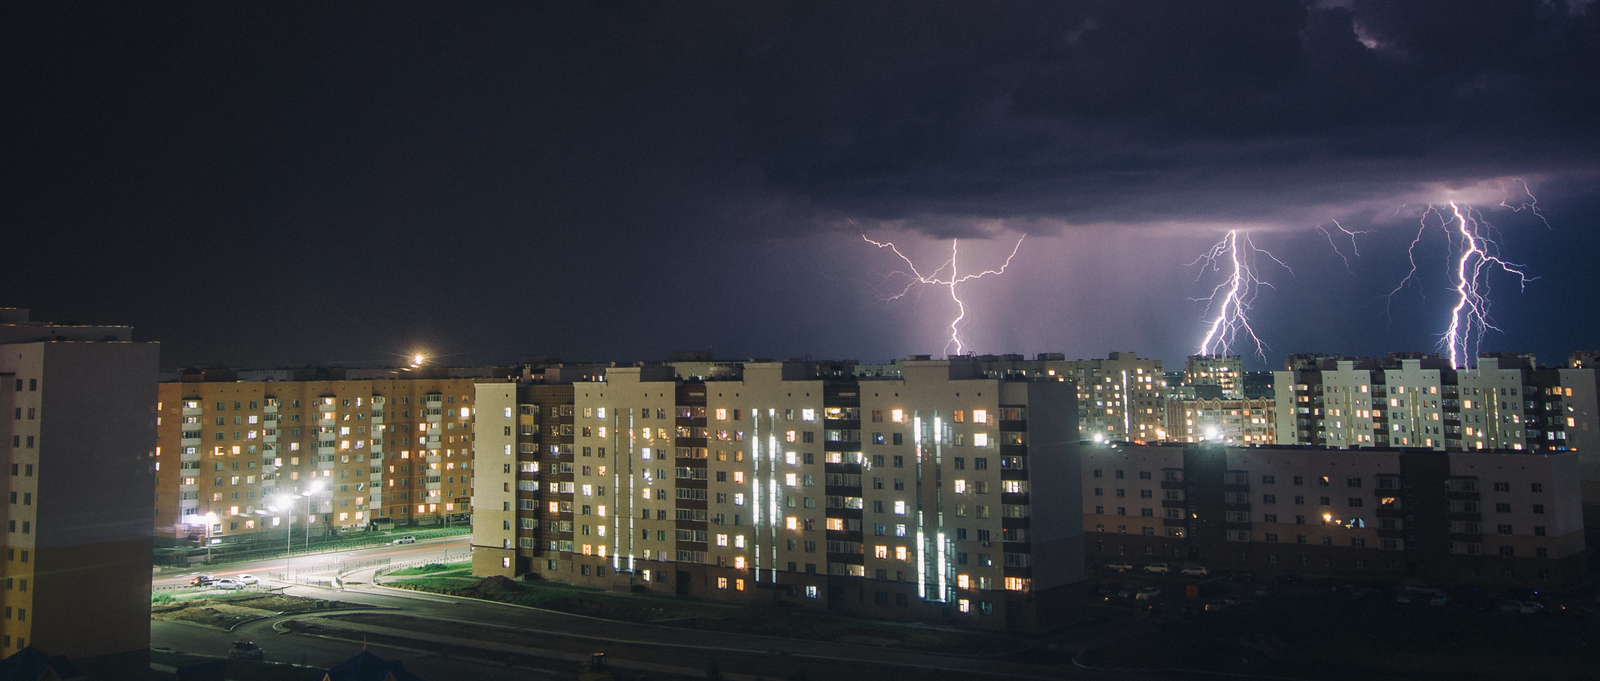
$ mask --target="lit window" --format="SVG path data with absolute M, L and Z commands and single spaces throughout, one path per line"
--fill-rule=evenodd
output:
M 895 409 L 891 411 L 892 417 L 892 421 L 896 423 L 901 423 L 904 419 L 904 413 L 902 409 Z
M 807 422 L 811 422 L 815 420 L 815 409 L 802 409 L 802 420 Z
M 728 546 L 728 535 L 724 534 L 718 534 L 716 537 L 716 542 L 717 546 L 724 547 Z
M 987 414 L 986 410 L 973 410 L 973 418 L 975 423 L 987 423 Z
M 960 612 L 964 613 L 968 613 L 970 610 L 970 601 L 967 599 L 958 599 L 958 608 Z
M 957 576 L 957 584 L 958 588 L 965 589 L 969 589 L 969 575 L 963 574 Z
M 954 490 L 956 494 L 964 494 L 966 491 L 966 481 L 961 479 L 954 480 Z
M 736 556 L 734 561 L 734 565 L 736 569 L 744 569 L 746 566 L 746 562 L 744 556 Z
M 735 579 L 735 589 L 739 591 L 745 590 L 745 579 Z M 738 561 L 742 563 L 742 558 Z
M 988 433 L 976 433 L 974 436 L 974 446 L 979 447 L 986 447 L 988 442 Z
M 874 547 L 874 557 L 882 559 L 888 557 L 888 546 L 879 545 Z
M 744 471 L 734 471 L 734 483 L 744 483 Z
M 723 421 L 727 420 L 727 410 L 724 408 L 717 408 L 716 411 L 716 420 Z
M 597 508 L 597 515 L 600 517 L 605 517 L 607 514 L 607 507 L 604 505 L 599 505 Z
M 908 552 L 907 547 L 900 546 L 895 548 L 895 557 L 897 560 L 904 561 L 908 560 Z
M 741 549 L 745 548 L 745 537 L 742 535 L 734 535 L 734 544 L 735 548 Z M 742 557 L 736 559 L 742 563 L 743 559 Z
M 786 518 L 786 529 L 791 530 L 798 530 L 798 518 L 791 516 Z
M 724 577 L 717 577 L 717 589 L 728 589 L 728 578 Z
M 793 473 L 787 473 L 785 476 L 785 482 L 787 486 L 792 487 L 797 486 L 797 474 Z
M 894 511 L 896 515 L 906 515 L 906 502 L 902 500 L 898 500 L 894 502 Z

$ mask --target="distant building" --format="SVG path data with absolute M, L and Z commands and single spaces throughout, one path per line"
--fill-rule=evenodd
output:
M 1571 588 L 1588 580 L 1575 453 L 1555 451 L 1436 451 L 1415 448 L 1331 449 L 1286 446 L 1228 447 L 1211 444 L 1145 446 L 1122 443 L 1084 446 L 1081 453 L 1086 549 L 1093 562 L 1130 561 L 1296 573 L 1316 576 L 1417 578 L 1438 582 L 1553 589 Z
M 1531 357 L 1510 354 L 1484 355 L 1476 368 L 1455 369 L 1438 356 L 1394 353 L 1378 360 L 1291 358 L 1288 369 L 1275 374 L 1277 442 L 1281 444 L 1308 444 L 1331 447 L 1420 447 L 1438 450 L 1580 451 L 1585 479 L 1600 480 L 1600 422 L 1597 418 L 1596 371 L 1590 368 L 1545 368 L 1535 366 Z
M 1183 375 L 1183 385 L 1197 387 L 1197 397 L 1210 397 L 1199 389 L 1203 387 L 1214 386 L 1221 391 L 1220 397 L 1227 399 L 1240 399 L 1244 397 L 1243 382 L 1242 357 L 1235 355 L 1190 355 L 1186 360 Z
M 477 384 L 475 575 L 528 574 L 569 583 L 680 594 L 737 602 L 782 602 L 798 607 L 906 619 L 947 616 L 979 627 L 1032 629 L 1051 625 L 1065 586 L 1083 581 L 1077 467 L 1067 448 L 1080 437 L 1076 424 L 1078 388 L 1065 375 L 996 370 L 985 358 L 913 359 L 903 361 L 893 377 L 857 376 L 854 362 L 747 362 L 728 380 L 688 380 L 672 365 L 610 367 L 600 381 L 560 382 L 545 379 Z
M 0 443 L 9 467 L 5 528 L 4 588 L 0 593 L 6 616 L 0 623 L 0 648 L 9 653 L 33 647 L 47 655 L 65 657 L 73 666 L 96 678 L 134 678 L 149 674 L 149 606 L 152 542 L 150 524 L 158 345 L 132 342 L 130 327 L 49 324 L 29 321 L 27 309 L 0 309 L 0 412 L 14 417 L 0 420 Z
M 1207 399 L 1168 399 L 1166 405 L 1167 441 L 1183 443 L 1210 442 L 1232 445 L 1251 445 L 1274 444 L 1276 440 L 1275 410 L 1273 399 L 1233 399 L 1211 398 Z
M 267 380 L 241 380 L 233 370 L 189 371 L 178 381 L 159 384 L 155 527 L 159 533 L 177 536 L 206 535 L 206 515 L 216 513 L 210 536 L 246 538 L 285 533 L 293 524 L 325 533 L 328 528 L 364 529 L 374 522 L 429 525 L 443 523 L 448 516 L 465 523 L 471 513 L 473 416 L 473 378 L 450 378 L 448 369 L 430 369 L 379 378 L 349 379 L 344 369 L 301 369 Z M 315 482 L 317 487 L 307 516 L 307 496 Z

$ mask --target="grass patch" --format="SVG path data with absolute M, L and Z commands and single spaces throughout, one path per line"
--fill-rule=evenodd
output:
M 471 569 L 471 560 L 445 564 L 441 563 L 431 563 L 421 566 L 404 568 L 388 573 L 387 576 L 398 576 L 421 575 L 452 571 Z

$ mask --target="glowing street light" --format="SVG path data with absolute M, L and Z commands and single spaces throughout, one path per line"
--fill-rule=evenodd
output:
M 211 560 L 212 534 L 213 528 L 218 520 L 218 515 L 213 511 L 207 513 L 204 517 L 206 524 L 206 533 L 207 555 L 206 562 L 209 566 Z
M 414 367 L 420 367 L 426 361 L 427 357 L 421 353 L 415 353 L 411 359 L 411 365 Z

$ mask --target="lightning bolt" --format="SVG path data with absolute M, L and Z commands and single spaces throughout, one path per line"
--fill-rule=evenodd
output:
M 1253 329 L 1247 318 L 1261 287 L 1273 287 L 1259 277 L 1256 266 L 1258 256 L 1264 255 L 1274 263 L 1293 274 L 1293 269 L 1269 252 L 1256 246 L 1248 233 L 1242 235 L 1236 230 L 1230 230 L 1224 238 L 1187 266 L 1201 265 L 1201 272 L 1196 281 L 1208 271 L 1219 272 L 1228 271 L 1226 278 L 1214 288 L 1210 296 L 1191 300 L 1206 302 L 1208 314 L 1215 310 L 1199 347 L 1199 355 L 1229 355 L 1233 345 L 1243 336 L 1255 345 L 1257 354 L 1264 358 L 1266 345 Z
M 1417 266 L 1415 250 L 1430 225 L 1429 216 L 1437 217 L 1437 225 L 1447 236 L 1452 254 L 1451 290 L 1456 300 L 1451 309 L 1449 324 L 1441 337 L 1440 344 L 1447 354 L 1452 367 L 1462 369 L 1475 356 L 1487 331 L 1501 331 L 1492 322 L 1488 294 L 1491 289 L 1488 273 L 1497 270 L 1516 277 L 1522 290 L 1535 279 L 1522 270 L 1524 265 L 1505 260 L 1499 256 L 1499 245 L 1490 237 L 1495 227 L 1476 209 L 1450 202 L 1448 212 L 1430 204 L 1419 220 L 1419 230 L 1407 250 L 1412 270 L 1387 296 L 1391 299 L 1416 279 Z M 1502 202 L 1502 206 L 1519 210 Z
M 1521 212 L 1526 209 L 1535 216 L 1549 229 L 1554 229 L 1544 214 L 1540 211 L 1537 197 L 1533 195 L 1527 182 L 1519 178 L 1512 178 L 1514 182 L 1521 185 L 1523 194 L 1527 197 L 1526 201 L 1520 200 L 1515 206 L 1509 203 L 1509 197 L 1503 199 L 1499 205 L 1515 212 Z
M 901 274 L 909 280 L 900 292 L 881 300 L 892 301 L 902 298 L 919 285 L 930 285 L 947 287 L 951 298 L 957 306 L 957 316 L 949 323 L 950 337 L 944 348 L 946 352 L 954 345 L 956 357 L 963 354 L 965 346 L 960 334 L 960 325 L 967 313 L 965 304 L 958 291 L 959 284 L 986 276 L 1003 274 L 1019 251 L 1023 238 L 1019 238 L 1013 250 L 998 269 L 985 270 L 974 274 L 960 275 L 958 269 L 958 240 L 953 239 L 950 258 L 928 274 L 922 274 L 911 259 L 904 254 L 891 242 L 879 242 L 862 235 L 863 240 L 881 249 L 888 248 L 905 262 L 910 272 L 895 272 L 890 275 Z M 948 269 L 948 278 L 941 278 L 941 274 Z
M 1337 229 L 1349 237 L 1353 253 L 1356 257 L 1360 257 L 1359 248 L 1356 237 L 1360 234 L 1366 234 L 1370 232 L 1361 230 L 1350 230 L 1342 226 L 1338 220 L 1331 220 Z M 1352 273 L 1349 260 L 1342 252 L 1332 236 L 1331 232 L 1324 225 L 1318 225 L 1319 229 L 1325 233 L 1331 246 L 1336 254 L 1341 258 L 1348 272 Z

